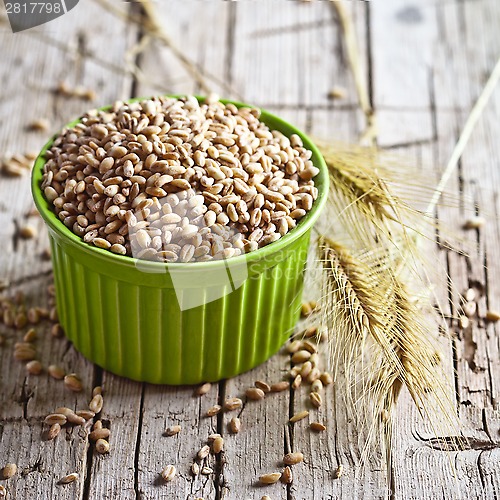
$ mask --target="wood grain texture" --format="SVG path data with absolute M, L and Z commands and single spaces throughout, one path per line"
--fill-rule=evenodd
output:
M 121 379 L 85 361 L 65 339 L 52 339 L 48 320 L 36 326 L 38 355 L 45 366 L 54 361 L 83 378 L 84 392 L 73 394 L 47 375 L 27 376 L 23 365 L 12 358 L 13 345 L 25 333 L 0 326 L 6 344 L 0 347 L 0 456 L 3 462 L 16 462 L 21 470 L 15 478 L 0 483 L 6 486 L 10 499 L 186 499 L 225 500 L 270 497 L 291 500 L 352 499 L 415 499 L 440 498 L 494 499 L 500 497 L 500 394 L 500 326 L 483 320 L 487 309 L 500 309 L 500 223 L 498 120 L 500 93 L 497 89 L 474 134 L 436 215 L 446 230 L 440 233 L 467 256 L 428 242 L 429 256 L 436 264 L 434 282 L 452 338 L 442 337 L 446 370 L 469 447 L 451 454 L 436 447 L 432 427 L 420 417 L 407 393 L 403 392 L 393 430 L 392 461 L 387 464 L 378 455 L 366 463 L 359 461 L 363 439 L 358 435 L 342 395 L 333 386 L 324 391 L 324 406 L 308 418 L 323 421 L 328 429 L 319 435 L 309 432 L 307 419 L 291 427 L 286 423 L 292 412 L 308 407 L 307 388 L 267 396 L 263 402 L 247 402 L 241 412 L 227 412 L 211 419 L 204 416 L 209 407 L 229 396 L 241 396 L 256 379 L 281 380 L 290 366 L 289 357 L 281 353 L 249 373 L 213 386 L 207 396 L 193 396 L 193 387 L 152 386 Z M 316 137 L 355 142 L 364 126 L 335 11 L 329 2 L 291 2 L 287 0 L 244 2 L 173 0 L 167 3 L 153 2 L 159 20 L 174 43 L 206 77 L 212 91 L 268 108 Z M 371 101 L 377 115 L 378 142 L 410 160 L 430 167 L 429 182 L 436 183 L 468 114 L 500 52 L 500 11 L 495 0 L 420 2 L 392 0 L 384 2 L 346 2 L 358 35 L 362 68 L 370 82 Z M 126 14 L 140 15 L 140 5 L 112 2 L 121 15 L 106 11 L 98 0 L 92 0 L 50 24 L 13 36 L 0 6 L 0 41 L 4 56 L 0 74 L 3 89 L 0 101 L 0 153 L 37 151 L 49 135 L 85 109 L 136 95 L 200 92 L 200 87 L 168 47 L 137 24 L 124 22 Z M 49 241 L 40 219 L 28 214 L 32 207 L 28 178 L 0 178 L 0 276 L 13 284 L 9 292 L 24 291 L 28 305 L 48 305 L 47 286 L 51 283 L 50 263 L 40 258 Z M 54 442 L 43 440 L 42 418 L 60 404 L 79 410 L 87 406 L 93 384 L 103 384 L 105 403 L 100 417 L 111 430 L 111 454 L 101 456 L 88 446 L 86 428 L 65 428 Z M 283 470 L 282 455 L 290 449 L 304 452 L 305 462 L 293 467 L 294 483 L 263 487 L 255 483 L 261 473 Z M 189 468 L 196 454 L 212 432 L 220 432 L 226 441 L 223 454 L 205 460 L 213 473 L 192 477 Z M 478 312 L 465 332 L 459 328 L 460 296 L 470 285 L 482 290 L 477 300 Z M 58 95 L 54 90 L 62 80 L 96 90 L 97 98 L 91 103 Z M 462 231 L 463 221 L 477 212 L 489 221 L 481 231 Z M 42 133 L 28 131 L 25 126 L 38 117 L 49 118 L 52 130 Z M 29 222 L 40 232 L 35 240 L 23 240 L 17 236 L 20 227 Z M 168 463 L 177 466 L 176 481 L 165 485 L 159 474 Z M 229 418 L 240 413 L 243 428 L 237 436 L 228 433 Z M 56 485 L 58 478 L 75 471 L 81 475 L 76 483 L 65 486 Z M 175 437 L 164 436 L 166 427 L 179 423 L 183 431 Z M 345 90 L 345 97 L 332 100 L 327 96 L 334 86 Z M 333 472 L 340 463 L 345 467 L 342 477 L 335 480 Z M 305 297 L 318 292 L 306 285 Z M 448 293 L 448 274 L 455 285 Z
M 498 122 L 493 123 L 499 95 L 497 90 L 478 125 L 453 178 L 447 188 L 448 193 L 437 213 L 443 229 L 439 237 L 467 255 L 444 249 L 438 250 L 439 273 L 436 282 L 443 283 L 449 279 L 454 284 L 450 292 L 444 287 L 438 287 L 437 292 L 447 318 L 452 336 L 449 352 L 455 369 L 454 384 L 463 434 L 470 440 L 467 449 L 450 455 L 429 446 L 423 424 L 414 407 L 404 403 L 400 407 L 396 424 L 393 460 L 393 493 L 396 498 L 431 498 L 442 495 L 455 498 L 496 498 L 499 486 L 492 480 L 497 472 L 491 462 L 496 456 L 498 438 L 489 431 L 486 415 L 493 413 L 493 384 L 498 378 L 498 333 L 492 324 L 486 325 L 483 319 L 488 302 L 497 300 L 488 285 L 490 268 L 496 274 L 490 255 L 496 254 L 498 248 L 494 244 L 499 220 L 494 214 L 499 184 L 494 166 L 498 153 L 496 146 L 484 147 L 490 134 L 498 129 Z M 397 24 L 403 8 L 416 25 L 403 31 L 385 30 L 384 47 L 377 48 L 378 35 L 374 35 L 374 69 L 375 106 L 378 112 L 382 145 L 401 145 L 401 152 L 433 163 L 437 171 L 446 163 L 470 109 L 498 56 L 500 44 L 487 35 L 490 18 L 499 15 L 491 2 L 483 1 L 471 22 L 472 11 L 467 3 L 423 3 L 417 8 L 401 2 L 390 2 L 372 9 L 372 19 L 380 30 L 382 25 L 373 16 L 381 16 L 390 24 Z M 484 291 L 477 298 L 478 312 L 464 331 L 459 328 L 458 317 L 461 313 L 462 295 L 471 286 Z M 475 214 L 481 214 L 490 222 L 479 231 L 462 231 L 463 222 Z M 397 123 L 386 124 L 397 114 L 403 100 L 416 109 L 404 109 L 405 130 Z M 405 64 L 394 64 L 395 58 L 411 60 L 412 71 L 405 71 Z M 389 78 L 395 78 L 403 84 L 391 87 L 384 83 Z M 471 57 L 456 57 L 457 52 L 470 53 Z M 429 36 L 423 36 L 421 30 L 428 30 Z M 387 106 L 395 106 L 388 115 Z M 404 146 L 407 142 L 420 144 Z

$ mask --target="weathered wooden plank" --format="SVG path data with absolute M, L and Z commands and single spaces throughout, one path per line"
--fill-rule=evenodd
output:
M 232 35 L 231 16 L 234 6 L 220 0 L 202 3 L 192 0 L 182 1 L 176 0 L 163 5 L 157 2 L 153 4 L 158 20 L 175 47 L 181 51 L 202 74 L 207 85 L 211 90 L 222 96 L 231 97 L 229 89 L 230 83 L 227 79 L 229 65 L 227 49 Z M 204 93 L 187 68 L 163 41 L 153 38 L 139 55 L 137 61 L 142 75 L 137 83 L 136 95 L 154 95 L 160 93 L 189 94 Z M 216 26 L 219 28 L 207 30 L 207 26 Z
M 464 5 L 446 3 L 438 6 L 419 6 L 420 14 L 436 16 L 437 21 L 429 18 L 430 23 L 439 33 L 438 41 L 429 53 L 430 37 L 413 36 L 415 31 L 408 28 L 406 35 L 397 36 L 398 44 L 383 53 L 374 52 L 374 74 L 375 104 L 379 118 L 378 124 L 383 144 L 396 144 L 408 142 L 408 132 L 388 125 L 384 106 L 391 97 L 395 105 L 399 95 L 398 109 L 409 105 L 418 109 L 402 114 L 415 124 L 408 130 L 428 131 L 431 139 L 435 136 L 439 141 L 433 160 L 438 164 L 444 164 L 450 154 L 466 115 L 451 113 L 448 108 L 469 108 L 473 101 L 467 93 L 469 84 L 476 87 L 476 97 L 483 83 L 477 85 L 476 69 L 464 69 L 466 59 L 455 55 L 468 52 L 464 47 L 471 46 L 471 53 L 482 52 L 482 38 L 478 33 L 468 41 L 463 38 L 463 19 L 458 12 Z M 393 460 L 394 494 L 396 498 L 425 498 L 441 494 L 445 490 L 448 496 L 461 497 L 466 490 L 471 498 L 484 498 L 483 468 L 491 471 L 490 464 L 482 466 L 489 458 L 489 452 L 484 456 L 489 441 L 481 416 L 470 403 L 482 408 L 489 405 L 489 382 L 491 375 L 486 368 L 488 356 L 484 330 L 475 318 L 470 328 L 460 334 L 461 341 L 454 342 L 457 347 L 456 365 L 458 369 L 456 385 L 459 391 L 459 400 L 468 403 L 459 407 L 465 434 L 481 449 L 460 451 L 452 459 L 455 463 L 457 480 L 450 482 L 443 478 L 437 482 L 437 471 L 450 468 L 439 454 L 444 453 L 430 450 L 406 431 L 410 426 L 415 429 L 412 433 L 418 435 L 422 425 L 415 422 L 414 408 L 400 405 L 395 435 Z M 450 310 L 452 316 L 457 316 L 458 306 L 456 291 L 462 293 L 475 281 L 484 282 L 483 261 L 484 249 L 475 250 L 468 258 L 449 252 L 445 262 L 447 270 L 456 286 L 454 307 Z M 464 181 L 465 155 L 460 170 L 447 188 L 457 196 L 461 196 L 461 206 L 467 209 L 459 213 L 457 208 L 439 208 L 439 214 L 444 226 L 457 231 L 466 217 L 474 212 L 474 200 L 479 198 Z M 397 31 L 386 27 L 398 23 L 395 2 L 382 5 L 374 5 L 372 9 L 372 31 L 375 45 L 382 42 L 376 29 L 386 31 L 386 39 L 391 39 Z M 415 69 L 408 71 L 408 64 L 396 64 L 398 54 L 407 50 L 416 58 Z M 483 185 L 491 182 L 490 166 L 474 171 L 474 177 L 481 177 Z M 473 23 L 475 31 L 481 25 L 485 30 L 484 15 L 489 10 L 485 2 L 481 2 L 479 18 L 484 21 Z M 384 78 L 396 78 L 395 72 L 400 70 L 408 72 L 397 80 L 405 84 L 388 86 Z M 467 59 L 467 66 L 481 66 L 484 62 L 472 57 Z M 440 286 L 439 294 L 446 305 L 447 291 Z M 410 134 L 410 142 L 422 141 L 422 136 Z M 425 86 L 425 71 L 430 72 L 432 77 Z M 470 165 L 485 164 L 484 156 Z M 422 57 L 428 57 L 427 66 L 420 64 Z M 377 15 L 385 13 L 385 22 Z M 422 46 L 417 52 L 412 44 Z M 383 92 L 390 92 L 390 97 L 384 97 Z M 419 17 L 414 7 L 413 16 Z M 413 10 L 408 6 L 407 15 Z M 445 275 L 438 282 L 444 283 Z M 431 123 L 433 127 L 426 127 L 426 123 Z M 402 87 L 403 95 L 397 93 Z M 420 22 L 426 19 L 421 15 Z M 431 114 L 437 108 L 437 114 Z
M 251 498 L 267 494 L 273 498 L 287 498 L 287 487 L 281 483 L 265 486 L 259 483 L 258 479 L 263 474 L 283 471 L 282 459 L 285 448 L 285 435 L 288 431 L 287 424 L 289 418 L 290 400 L 290 391 L 268 394 L 263 401 L 247 401 L 240 412 L 235 411 L 225 413 L 222 430 L 224 434 L 225 444 L 223 459 L 223 472 L 222 499 Z M 289 365 L 289 356 L 280 353 L 253 370 L 233 379 L 226 381 L 225 397 L 239 397 L 245 402 L 245 389 L 254 386 L 255 380 L 262 380 L 270 384 L 281 381 Z M 240 417 L 243 429 L 237 434 L 231 434 L 227 428 L 232 417 Z M 304 427 L 305 422 L 299 422 L 297 426 Z M 304 468 L 301 463 L 298 468 Z M 242 476 L 242 470 L 247 471 Z
M 438 109 L 459 109 L 467 111 L 472 107 L 497 59 L 500 48 L 500 42 L 495 33 L 500 17 L 495 0 L 480 0 L 474 3 L 468 2 L 435 2 L 433 8 L 438 30 L 437 34 L 439 42 L 434 48 L 432 67 L 435 84 L 436 105 Z
M 20 499 L 35 498 L 43 500 L 47 500 L 55 498 L 63 500 L 73 500 L 77 498 L 82 498 L 84 487 L 84 476 L 87 442 L 86 432 L 81 428 L 76 427 L 68 430 L 62 430 L 58 438 L 53 441 L 42 440 L 42 425 L 39 419 L 4 421 L 0 424 L 0 435 L 2 446 L 2 466 L 7 463 L 16 463 L 18 467 L 18 474 L 8 481 L 2 481 L 2 485 L 6 488 L 9 499 Z M 57 484 L 62 477 L 73 472 L 80 472 L 80 477 L 76 482 L 66 485 Z
M 146 385 L 144 390 L 140 431 L 140 447 L 137 458 L 137 474 L 138 492 L 146 498 L 185 498 L 191 500 L 195 498 L 215 498 L 217 488 L 215 482 L 217 470 L 215 458 L 211 455 L 200 463 L 200 468 L 207 466 L 214 470 L 213 474 L 193 476 L 190 471 L 191 464 L 195 461 L 197 452 L 206 444 L 209 435 L 217 432 L 217 418 L 206 417 L 207 410 L 218 402 L 218 388 L 215 384 L 209 393 L 201 397 L 193 394 L 193 387 L 174 387 Z M 161 470 L 168 465 L 174 465 L 177 470 L 177 477 L 172 483 L 165 483 L 160 476 Z M 178 435 L 170 437 L 165 435 L 166 429 L 173 425 L 181 425 L 182 429 Z
M 193 396 L 193 387 L 174 387 L 143 385 L 140 427 L 137 431 L 140 448 L 135 456 L 136 492 L 146 498 L 215 498 L 219 489 L 217 484 L 218 466 L 214 457 L 210 456 L 199 465 L 213 468 L 213 474 L 193 476 L 189 469 L 199 449 L 205 444 L 209 435 L 217 431 L 217 418 L 206 418 L 206 411 L 218 401 L 218 387 L 216 383 L 208 394 L 202 397 Z M 191 0 L 186 2 L 176 1 L 164 6 L 154 2 L 155 11 L 162 26 L 175 45 L 189 58 L 203 75 L 216 75 L 215 80 L 208 76 L 205 80 L 212 91 L 228 97 L 229 92 L 223 84 L 227 65 L 227 49 L 229 33 L 228 23 L 232 6 L 225 2 L 198 3 Z M 153 39 L 138 58 L 137 63 L 144 78 L 139 78 L 135 87 L 135 95 L 151 95 L 161 93 L 203 93 L 199 85 L 163 42 Z M 177 478 L 171 483 L 165 483 L 160 475 L 162 469 L 170 464 L 177 468 Z M 171 437 L 164 436 L 166 428 L 176 424 L 181 425 L 182 430 L 179 435 Z M 221 27 L 216 30 L 206 30 L 208 25 Z M 158 86 L 159 81 L 164 87 Z
M 139 443 L 138 439 L 141 417 L 141 408 L 142 384 L 104 372 L 102 376 L 102 383 L 104 399 L 103 411 L 98 416 L 103 422 L 105 427 L 109 428 L 111 432 L 109 440 L 110 446 L 110 454 L 100 455 L 93 448 L 92 457 L 87 478 L 87 499 L 97 498 L 105 500 L 119 498 L 124 500 L 137 498 L 136 466 L 135 459 Z
M 236 36 L 233 41 L 232 66 L 232 75 L 231 80 L 249 102 L 264 106 L 289 105 L 293 106 L 334 105 L 327 98 L 334 85 L 348 89 L 346 99 L 342 101 L 342 105 L 356 103 L 357 99 L 343 50 L 340 32 L 332 6 L 327 2 L 289 2 L 281 0 L 276 2 L 237 3 L 234 19 Z M 358 2 L 349 2 L 348 8 L 358 17 L 359 26 L 363 26 L 364 5 Z
M 470 441 L 472 448 L 461 452 L 451 454 L 430 450 L 422 439 L 422 423 L 412 406 L 408 407 L 402 402 L 396 425 L 393 462 L 396 498 L 425 498 L 441 494 L 444 488 L 448 495 L 460 497 L 467 490 L 469 498 L 485 498 L 487 483 L 482 480 L 485 469 L 491 477 L 492 466 L 489 461 L 492 454 L 488 451 L 495 441 L 485 425 L 482 408 L 490 406 L 490 380 L 498 377 L 488 360 L 498 358 L 497 339 L 493 339 L 490 345 L 481 317 L 471 318 L 471 326 L 464 331 L 459 330 L 457 319 L 451 321 L 452 328 L 459 336 L 455 343 L 457 350 L 456 359 L 459 412 L 464 427 L 463 432 Z M 461 295 L 474 283 L 485 283 L 484 268 L 484 244 L 479 239 L 479 247 L 474 236 L 464 233 L 464 242 L 460 246 L 469 251 L 467 258 L 452 251 L 442 252 L 441 276 L 436 283 L 441 284 L 437 290 L 441 303 L 445 305 L 444 313 L 456 319 L 460 312 Z M 439 207 L 438 211 L 444 230 L 441 234 L 442 239 L 447 240 L 447 228 L 451 236 L 459 230 L 465 219 L 474 213 L 474 201 L 478 196 L 472 196 L 464 174 L 467 165 L 464 157 L 462 171 L 452 178 L 448 187 L 452 193 L 462 194 L 460 205 Z M 435 159 L 444 163 L 449 150 L 449 131 L 455 129 L 455 122 L 440 119 L 439 137 L 445 138 L 437 149 Z M 436 480 L 437 471 L 447 470 L 451 472 L 453 462 L 457 478 L 453 481 L 443 478 L 444 483 Z M 447 304 L 449 294 L 443 284 L 447 281 L 443 269 L 449 275 L 454 285 L 452 292 L 453 304 Z M 480 200 L 490 200 L 488 192 L 482 192 Z M 487 166 L 481 175 L 487 175 Z M 476 150 L 472 142 L 471 151 Z M 480 305 L 485 298 L 479 298 Z M 481 161 L 477 158 L 473 165 Z M 481 164 L 487 163 L 483 157 Z M 409 428 L 413 429 L 410 435 Z
M 125 78 L 95 60 L 95 55 L 102 57 L 102 39 L 91 34 L 87 27 L 110 36 L 106 45 L 109 64 L 121 64 L 132 32 L 95 4 L 77 9 L 52 23 L 22 34 L 14 35 L 5 29 L 0 30 L 1 45 L 9 54 L 1 71 L 3 98 L 1 102 L 2 130 L 0 145 L 2 152 L 23 153 L 29 150 L 38 150 L 52 132 L 90 107 L 124 97 Z M 36 325 L 38 356 L 46 368 L 50 363 L 61 365 L 67 372 L 77 372 L 84 384 L 84 392 L 76 394 L 65 388 L 62 382 L 50 378 L 45 371 L 41 376 L 25 375 L 24 364 L 12 361 L 12 343 L 21 339 L 24 331 L 7 330 L 8 344 L 2 348 L 1 395 L 1 415 L 4 434 L 2 441 L 2 460 L 17 461 L 20 467 L 34 472 L 20 474 L 10 488 L 10 498 L 82 498 L 88 486 L 87 470 L 87 431 L 78 427 L 63 429 L 55 441 L 43 441 L 41 423 L 44 417 L 58 406 L 67 406 L 74 409 L 86 409 L 94 381 L 94 368 L 63 339 L 51 338 L 49 322 Z M 41 219 L 26 215 L 32 207 L 28 176 L 17 179 L 0 178 L 0 196 L 3 201 L 0 224 L 4 251 L 0 257 L 0 274 L 19 284 L 11 291 L 22 290 L 27 294 L 26 305 L 47 306 L 47 287 L 50 282 L 48 274 L 50 263 L 41 259 L 41 251 L 49 246 Z M 81 85 L 96 91 L 97 99 L 93 103 L 59 96 L 54 91 L 62 79 L 70 85 Z M 35 226 L 41 235 L 36 239 L 23 241 L 18 238 L 17 229 L 28 222 Z M 32 120 L 41 117 L 47 118 L 51 122 L 50 132 L 28 132 L 26 127 Z M 78 472 L 81 478 L 77 483 L 66 486 L 56 486 L 57 479 L 71 472 Z M 112 476 L 116 474 L 120 460 L 116 461 Z M 107 487 L 104 481 L 101 492 Z
M 297 499 L 308 498 L 313 494 L 312 498 L 384 498 L 387 493 L 387 472 L 384 458 L 375 450 L 371 458 L 364 463 L 361 457 L 363 448 L 366 444 L 366 435 L 359 434 L 360 429 L 346 401 L 342 389 L 328 386 L 323 395 L 324 402 L 318 413 L 311 411 L 310 421 L 321 420 L 327 428 L 325 432 L 319 434 L 313 433 L 308 430 L 294 433 L 294 446 L 296 450 L 302 451 L 307 458 L 305 469 L 301 471 L 291 489 Z M 316 110 L 311 115 L 310 123 L 311 135 L 320 139 L 348 143 L 355 143 L 365 125 L 361 113 L 344 110 L 334 110 L 330 111 Z M 339 232 L 337 216 L 328 209 L 319 223 L 320 230 Z M 305 401 L 309 397 L 306 389 L 302 394 L 294 396 L 294 404 L 312 409 Z M 321 345 L 324 367 L 328 368 L 328 357 L 326 345 Z M 339 465 L 343 466 L 343 475 L 338 479 L 334 476 Z M 359 413 L 363 414 L 363 408 L 359 408 Z
M 371 42 L 373 102 L 377 114 L 378 143 L 382 146 L 432 140 L 432 129 L 431 116 L 427 111 L 430 105 L 429 94 L 430 75 L 429 70 L 432 65 L 436 34 L 436 26 L 432 0 L 427 0 L 414 5 L 404 0 L 394 0 L 390 2 L 370 3 Z M 413 118 L 416 109 L 421 114 L 418 121 Z

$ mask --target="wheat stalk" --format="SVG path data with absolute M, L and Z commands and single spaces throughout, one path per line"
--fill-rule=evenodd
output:
M 454 401 L 447 394 L 444 374 L 437 366 L 440 356 L 430 340 L 429 332 L 425 330 L 422 314 L 411 300 L 398 273 L 403 267 L 389 253 L 354 255 L 345 247 L 323 237 L 319 243 L 320 259 L 324 268 L 323 321 L 328 327 L 331 337 L 331 361 L 335 369 L 335 378 L 344 377 L 347 385 L 346 400 L 355 408 L 362 406 L 365 410 L 356 414 L 361 426 L 366 428 L 368 435 L 364 455 L 368 452 L 375 441 L 386 446 L 386 453 L 390 453 L 390 423 L 393 410 L 403 387 L 407 388 L 419 411 L 433 420 L 437 436 L 440 429 L 455 431 L 458 426 L 455 418 Z M 433 391 L 439 393 L 436 412 L 431 411 L 427 402 L 428 393 Z M 383 429 L 383 440 L 376 439 Z M 435 419 L 438 412 L 442 417 Z
M 433 213 L 449 179 L 456 167 L 462 155 L 475 127 L 500 79 L 500 57 L 496 63 L 494 68 L 488 80 L 470 113 L 465 124 L 458 141 L 455 146 L 445 169 L 437 186 L 427 209 L 427 213 Z
M 361 59 L 358 47 L 355 29 L 354 25 L 343 1 L 331 0 L 330 1 L 338 16 L 343 32 L 347 56 L 353 77 L 360 107 L 365 117 L 365 129 L 360 138 L 360 142 L 367 142 L 374 145 L 377 134 L 376 119 L 374 110 L 370 102 L 370 98 L 365 74 L 362 69 Z

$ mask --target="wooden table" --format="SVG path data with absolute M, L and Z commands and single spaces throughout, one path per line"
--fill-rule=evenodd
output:
M 448 186 L 455 199 L 437 210 L 441 224 L 470 243 L 468 256 L 435 247 L 438 295 L 447 300 L 447 273 L 455 284 L 447 311 L 452 338 L 447 343 L 450 365 L 454 367 L 457 410 L 471 444 L 467 450 L 447 453 L 429 446 L 428 433 L 406 391 L 402 394 L 394 427 L 392 461 L 388 464 L 376 458 L 363 464 L 355 428 L 340 395 L 330 388 L 319 414 L 328 427 L 323 434 L 309 433 L 306 420 L 290 429 L 286 424 L 289 413 L 302 407 L 306 392 L 284 392 L 246 406 L 241 413 L 244 429 L 237 435 L 227 435 L 228 413 L 216 419 L 204 418 L 205 410 L 227 396 L 239 396 L 257 379 L 280 381 L 289 365 L 289 358 L 281 353 L 251 372 L 222 382 L 203 397 L 194 397 L 192 387 L 164 387 L 131 382 L 101 370 L 85 360 L 65 340 L 51 339 L 48 322 L 37 327 L 40 358 L 46 365 L 53 361 L 81 375 L 86 389 L 77 395 L 46 375 L 27 376 L 23 365 L 12 358 L 13 345 L 23 334 L 1 326 L 5 342 L 0 349 L 0 463 L 16 462 L 20 470 L 15 478 L 0 483 L 7 487 L 9 499 L 232 499 L 316 499 L 389 498 L 400 499 L 492 499 L 500 497 L 500 414 L 497 408 L 500 379 L 500 326 L 481 320 L 488 308 L 500 309 L 500 166 L 500 93 L 496 89 Z M 365 127 L 337 13 L 330 2 L 271 1 L 238 2 L 173 0 L 155 3 L 159 21 L 182 55 L 188 56 L 210 89 L 222 95 L 239 98 L 274 111 L 317 137 L 355 142 Z M 344 2 L 358 37 L 362 78 L 369 82 L 369 103 L 376 115 L 378 145 L 434 170 L 429 186 L 435 185 L 468 115 L 500 53 L 500 7 L 497 0 L 384 0 Z M 89 107 L 131 97 L 164 93 L 204 93 L 203 85 L 168 45 L 138 23 L 126 21 L 122 15 L 140 16 L 139 4 L 111 1 L 112 11 L 96 0 L 85 0 L 68 14 L 41 27 L 13 35 L 4 15 L 0 24 L 1 43 L 0 153 L 23 153 L 39 149 L 51 133 Z M 10 280 L 9 293 L 25 292 L 27 304 L 47 304 L 51 265 L 42 255 L 49 242 L 41 220 L 33 215 L 28 176 L 10 178 L 0 177 L 0 277 Z M 111 454 L 101 457 L 88 448 L 87 431 L 79 426 L 62 431 L 55 441 L 42 440 L 42 421 L 56 406 L 86 408 L 93 385 L 103 384 L 106 402 L 101 417 L 111 429 Z M 305 453 L 305 462 L 295 467 L 293 485 L 256 486 L 258 475 L 276 470 L 287 446 Z M 210 433 L 219 431 L 226 436 L 225 452 L 217 458 L 208 458 L 214 473 L 194 478 L 188 473 L 191 461 Z M 478 316 L 464 332 L 458 328 L 458 295 L 471 285 L 481 286 L 485 292 L 478 300 Z M 93 103 L 55 91 L 61 81 L 97 92 Z M 461 231 L 462 221 L 477 212 L 489 220 L 481 231 Z M 166 485 L 158 477 L 166 464 L 176 464 L 179 477 Z M 42 116 L 50 119 L 50 132 L 28 131 L 27 124 Z M 40 232 L 36 239 L 22 239 L 18 231 L 28 222 Z M 59 478 L 76 470 L 81 479 L 67 486 L 56 485 Z M 183 431 L 176 437 L 162 436 L 167 425 L 182 424 Z M 327 97 L 334 86 L 346 91 L 335 100 Z M 335 480 L 334 472 L 342 463 L 344 474 Z

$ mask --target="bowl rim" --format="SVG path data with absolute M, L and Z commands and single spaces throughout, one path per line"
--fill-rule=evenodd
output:
M 63 240 L 82 251 L 102 260 L 108 260 L 114 264 L 119 264 L 136 267 L 136 261 L 140 261 L 141 269 L 157 272 L 167 269 L 186 268 L 193 271 L 217 269 L 229 262 L 233 266 L 263 259 L 285 249 L 310 229 L 318 218 L 328 198 L 329 184 L 328 168 L 324 159 L 318 148 L 306 134 L 293 125 L 267 110 L 231 99 L 219 99 L 224 104 L 233 104 L 239 108 L 243 107 L 258 108 L 261 114 L 259 120 L 263 121 L 272 130 L 277 130 L 289 137 L 294 133 L 302 139 L 304 147 L 312 151 L 314 164 L 320 171 L 315 178 L 319 180 L 318 196 L 314 202 L 311 209 L 299 222 L 296 227 L 279 239 L 259 249 L 228 259 L 182 263 L 178 262 L 170 263 L 143 260 L 132 256 L 115 254 L 106 249 L 102 249 L 85 242 L 61 221 L 54 212 L 53 207 L 44 196 L 41 187 L 43 168 L 46 162 L 44 155 L 64 129 L 72 127 L 81 122 L 82 116 L 68 123 L 52 136 L 48 142 L 44 145 L 34 163 L 31 178 L 31 190 L 35 205 L 46 224 Z M 138 97 L 125 100 L 124 103 L 131 103 L 158 97 L 168 97 L 181 99 L 189 94 L 167 94 L 159 96 Z M 96 108 L 103 111 L 110 110 L 112 105 Z M 195 95 L 201 103 L 206 97 Z

